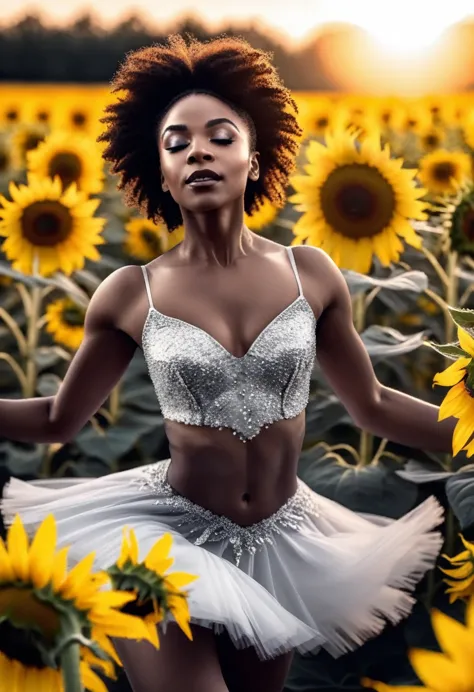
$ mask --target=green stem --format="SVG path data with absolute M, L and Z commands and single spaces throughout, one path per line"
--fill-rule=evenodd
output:
M 371 463 L 373 456 L 373 435 L 365 430 L 361 430 L 359 444 L 359 453 L 360 465 L 365 466 L 369 465 Z
M 458 291 L 459 281 L 456 273 L 458 262 L 458 255 L 456 251 L 451 251 L 448 253 L 447 264 L 447 274 L 449 279 L 446 290 L 446 301 L 449 307 L 457 307 L 458 301 Z M 456 326 L 451 317 L 449 315 L 449 319 L 446 323 L 446 339 L 448 343 L 454 340 Z
M 359 442 L 359 464 L 363 466 L 370 464 L 373 454 L 373 438 L 372 434 L 364 430 L 361 430 Z M 362 292 L 354 297 L 353 311 L 354 315 L 354 324 L 359 334 L 365 329 L 366 309 L 366 300 L 365 293 Z
M 60 656 L 60 663 L 64 686 L 64 692 L 84 692 L 80 674 L 80 647 L 78 643 L 71 643 L 63 650 Z
M 37 368 L 35 360 L 35 352 L 38 344 L 39 332 L 38 324 L 40 315 L 41 305 L 41 288 L 35 285 L 31 289 L 31 306 L 28 315 L 26 362 L 25 375 L 26 373 L 26 390 L 24 394 L 25 398 L 29 398 L 34 397 L 36 391 L 37 377 Z

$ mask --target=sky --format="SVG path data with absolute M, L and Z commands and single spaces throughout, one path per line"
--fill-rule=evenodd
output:
M 304 39 L 306 35 L 324 24 L 340 21 L 354 23 L 366 29 L 384 44 L 402 49 L 416 45 L 429 45 L 450 25 L 474 14 L 474 0 L 451 0 L 437 4 L 434 0 L 399 0 L 395 4 L 372 0 L 237 0 L 174 0 L 165 3 L 158 0 L 102 0 L 92 3 L 81 0 L 42 0 L 36 3 L 31 0 L 0 0 L 0 23 L 8 23 L 29 11 L 35 10 L 45 19 L 57 24 L 63 24 L 87 10 L 96 15 L 102 24 L 111 25 L 126 14 L 136 11 L 153 23 L 171 24 L 180 14 L 193 14 L 214 28 L 229 20 L 244 23 L 253 20 L 257 23 L 264 24 L 295 41 Z M 195 11 L 199 5 L 199 14 Z

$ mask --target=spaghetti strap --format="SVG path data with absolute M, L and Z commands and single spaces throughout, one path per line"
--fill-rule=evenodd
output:
M 299 291 L 299 296 L 303 296 L 302 286 L 297 268 L 291 246 L 287 246 L 287 250 L 289 255 L 291 264 L 294 272 L 298 287 Z
M 154 308 L 150 288 L 148 276 L 146 268 L 143 264 L 141 267 L 144 277 L 145 284 L 149 302 L 150 307 Z

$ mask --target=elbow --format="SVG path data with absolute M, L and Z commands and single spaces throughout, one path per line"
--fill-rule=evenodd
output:
M 382 388 L 381 386 L 376 388 L 372 394 L 362 397 L 357 408 L 354 412 L 352 416 L 355 423 L 359 428 L 368 432 L 373 432 L 378 429 L 383 403 Z

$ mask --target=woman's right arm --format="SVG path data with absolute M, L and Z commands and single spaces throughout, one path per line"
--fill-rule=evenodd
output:
M 69 441 L 78 433 L 103 404 L 128 367 L 138 344 L 127 334 L 117 327 L 117 316 L 124 310 L 124 305 L 136 291 L 136 279 L 131 279 L 136 267 L 122 267 L 114 272 L 101 283 L 91 298 L 85 317 L 83 340 L 68 368 L 65 378 L 55 396 L 23 399 L 0 399 L 0 437 L 22 442 L 43 443 Z

